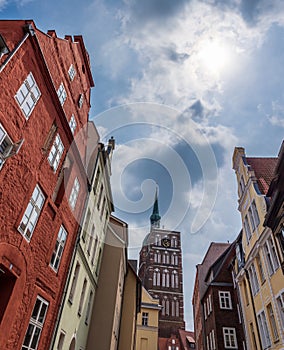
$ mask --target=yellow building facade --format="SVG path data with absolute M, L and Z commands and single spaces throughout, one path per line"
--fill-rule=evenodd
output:
M 281 324 L 281 315 L 282 311 L 277 304 L 277 296 L 284 288 L 284 280 L 280 265 L 275 238 L 270 229 L 264 226 L 264 222 L 268 207 L 268 201 L 266 195 L 271 181 L 274 175 L 274 169 L 277 162 L 277 158 L 254 158 L 246 156 L 244 148 L 235 148 L 233 156 L 233 169 L 235 170 L 238 186 L 238 210 L 240 211 L 242 223 L 242 230 L 239 241 L 237 245 L 235 271 L 235 277 L 241 301 L 247 348 L 250 349 L 283 349 L 284 341 L 284 337 L 283 328 Z
M 136 345 L 136 350 L 158 350 L 158 328 L 159 312 L 161 308 L 159 304 L 159 300 L 152 298 L 151 296 L 143 286 L 142 288 L 141 311 L 138 315 L 137 320 Z

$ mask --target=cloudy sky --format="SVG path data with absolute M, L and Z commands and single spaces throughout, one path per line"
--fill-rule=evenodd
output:
M 116 149 L 113 157 L 112 172 L 112 187 L 117 216 L 127 221 L 130 227 L 129 257 L 136 258 L 143 239 L 149 229 L 149 221 L 156 185 L 159 189 L 159 202 L 162 224 L 166 229 L 180 230 L 182 234 L 184 261 L 185 315 L 188 329 L 193 329 L 191 300 L 196 264 L 200 263 L 211 241 L 220 242 L 233 241 L 241 229 L 240 218 L 237 209 L 236 183 L 231 160 L 235 145 L 244 147 L 248 156 L 277 156 L 283 138 L 284 124 L 284 40 L 284 2 L 280 0 L 269 1 L 263 0 L 142 0 L 60 0 L 0 0 L 1 19 L 33 19 L 39 29 L 45 32 L 49 29 L 55 29 L 59 37 L 82 34 L 89 52 L 96 86 L 92 93 L 92 107 L 90 115 L 97 125 L 103 142 L 113 135 L 116 140 Z

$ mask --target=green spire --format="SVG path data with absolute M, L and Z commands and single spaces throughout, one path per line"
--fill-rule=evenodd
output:
M 152 215 L 150 217 L 151 226 L 154 227 L 159 228 L 160 226 L 160 220 L 161 218 L 159 214 L 158 202 L 158 198 L 157 189 L 156 187 L 155 199 L 153 209 Z

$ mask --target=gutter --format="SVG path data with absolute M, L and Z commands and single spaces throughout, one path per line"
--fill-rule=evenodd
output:
M 4 62 L 1 64 L 0 69 L 0 73 L 1 73 L 10 61 L 21 47 L 26 40 L 29 36 L 30 34 L 33 35 L 34 35 L 34 32 L 30 31 L 31 32 L 27 32 L 22 39 L 16 46 L 8 55 Z

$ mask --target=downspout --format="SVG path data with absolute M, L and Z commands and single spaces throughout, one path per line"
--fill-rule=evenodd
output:
M 249 276 L 247 269 L 243 269 L 245 270 L 246 277 L 249 283 L 248 283 L 250 295 L 253 309 L 254 318 L 256 326 L 258 338 L 261 345 L 262 346 L 261 340 L 260 333 L 257 320 L 256 317 L 256 312 L 255 307 L 254 300 L 252 292 L 251 287 Z
M 22 39 L 10 53 L 9 53 L 7 57 L 1 65 L 0 68 L 0 73 L 1 73 L 10 61 L 20 48 L 29 36 L 30 34 L 29 32 L 27 32 Z M 32 33 L 31 33 L 32 36 L 34 34 Z

